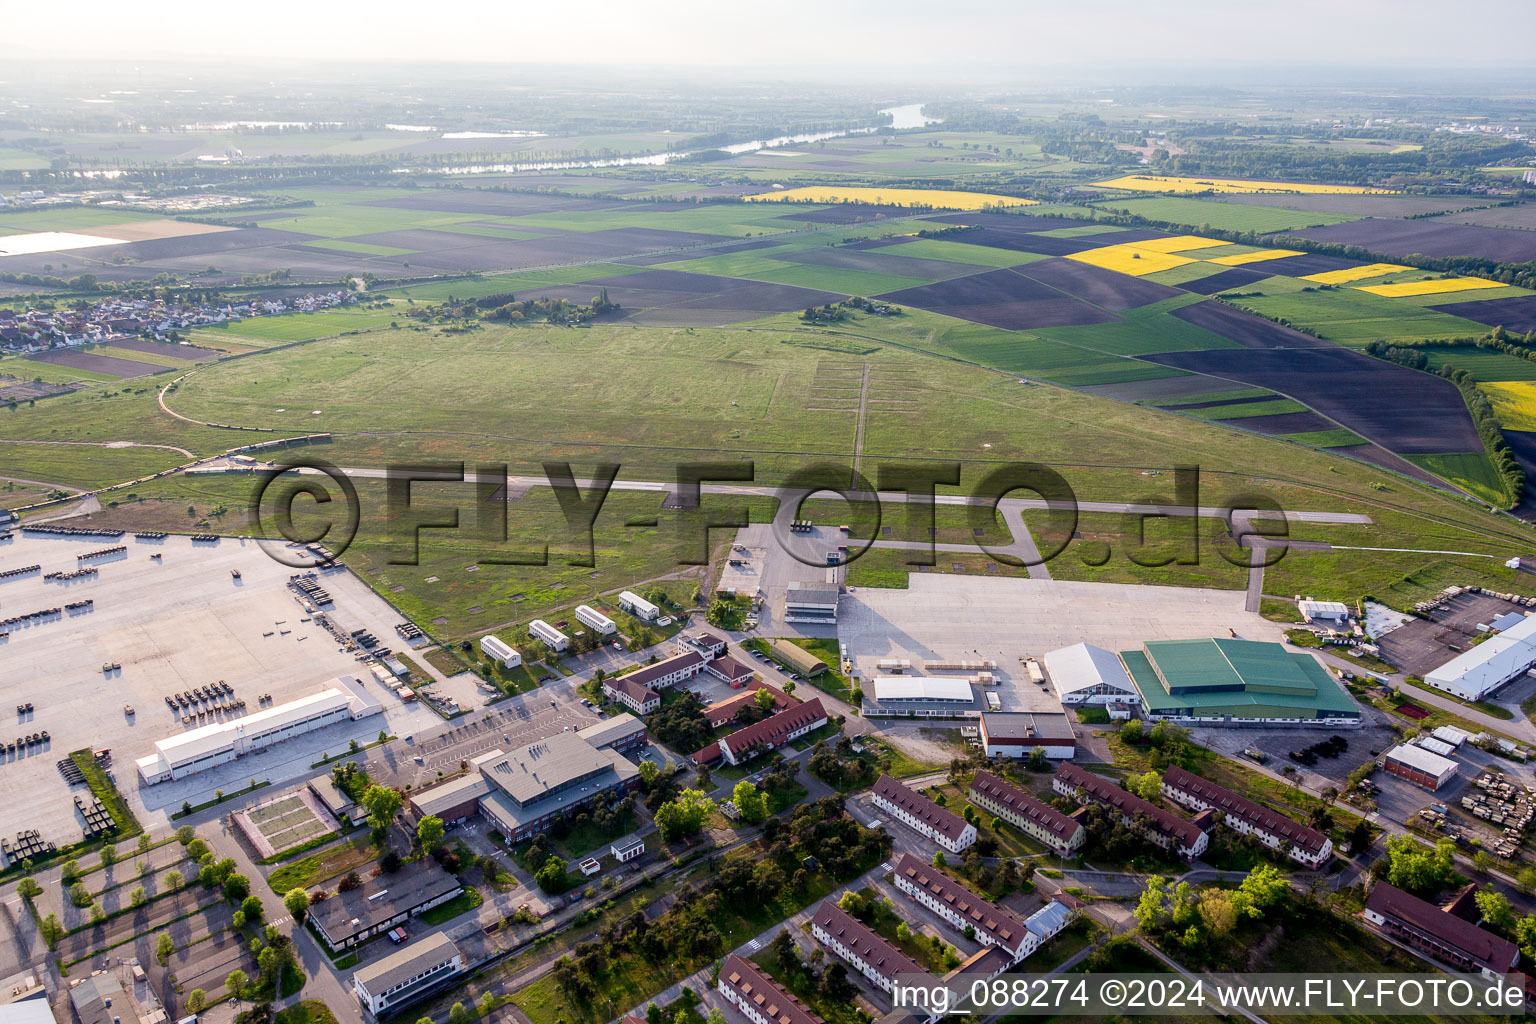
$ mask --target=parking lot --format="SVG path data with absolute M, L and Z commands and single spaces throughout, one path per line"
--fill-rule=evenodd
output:
M 241 717 L 258 709 L 258 695 L 271 693 L 273 705 L 316 692 L 324 681 L 340 674 L 368 675 L 353 657 L 311 621 L 286 584 L 293 569 L 270 559 L 254 542 L 228 538 L 195 545 L 184 535 L 152 540 L 34 535 L 18 532 L 0 546 L 0 572 L 39 564 L 36 572 L 0 580 L 0 606 L 8 617 L 90 599 L 90 609 L 12 628 L 0 648 L 7 669 L 0 685 L 0 721 L 11 714 L 15 736 L 49 733 L 48 741 L 0 761 L 0 785 L 30 799 L 0 803 L 0 837 L 33 827 L 60 846 L 81 839 L 81 821 L 56 763 L 71 750 L 110 748 L 119 785 L 139 819 L 152 828 L 185 800 L 201 803 L 217 789 L 242 789 L 252 777 L 279 780 L 305 773 L 323 751 L 344 749 L 350 738 L 372 739 L 382 727 L 402 736 L 442 722 L 432 711 L 385 696 L 385 715 L 322 730 L 191 778 L 141 790 L 132 762 L 150 753 L 154 742 L 210 721 L 184 724 L 163 698 L 225 680 L 247 707 L 214 720 Z M 400 617 L 350 571 L 322 573 L 322 584 L 335 599 L 328 611 L 345 631 L 367 627 L 387 646 L 405 648 L 392 629 Z M 97 574 L 61 582 L 43 578 L 47 573 L 75 571 L 80 554 L 122 544 L 127 552 L 100 560 Z M 10 709 L 28 702 L 34 709 L 23 716 Z M 13 734 L 0 726 L 0 741 L 9 742 Z
M 1431 612 L 1429 619 L 1412 619 L 1383 635 L 1378 642 L 1383 659 L 1406 674 L 1424 676 L 1473 646 L 1473 638 L 1483 631 L 1477 629 L 1508 613 L 1526 611 L 1522 606 L 1483 594 L 1462 593 L 1450 598 L 1439 608 Z

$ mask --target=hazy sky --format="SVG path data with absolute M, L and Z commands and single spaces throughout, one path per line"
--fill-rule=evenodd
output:
M 273 59 L 502 61 L 512 63 L 758 67 L 820 66 L 831 72 L 856 64 L 889 72 L 1008 66 L 1025 79 L 1050 66 L 1099 67 L 1112 77 L 1117 64 L 1184 66 L 1197 78 L 1201 69 L 1235 62 L 1420 66 L 1424 69 L 1528 63 L 1536 25 L 1536 0 L 1487 0 L 1473 7 L 1435 0 L 1096 0 L 1088 5 L 1067 0 L 788 0 L 749 4 L 715 0 L 561 0 L 438 3 L 396 0 L 351 4 L 288 0 L 230 3 L 185 0 L 34 2 L 7 4 L 5 54 L 31 58 L 109 57 L 133 62 L 172 57 L 250 62 Z

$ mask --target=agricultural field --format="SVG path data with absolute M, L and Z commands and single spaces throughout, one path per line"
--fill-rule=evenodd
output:
M 1169 196 L 1152 198 L 1107 200 L 1094 203 L 1098 208 L 1143 217 L 1149 220 L 1234 231 L 1248 231 L 1267 233 L 1338 223 L 1357 218 L 1351 215 L 1213 202 L 1196 199 Z
M 900 208 L 971 210 L 1035 205 L 1037 201 L 1023 198 L 974 192 L 931 189 L 884 188 L 837 186 L 818 186 L 772 191 L 744 197 L 749 202 L 777 202 L 826 204 L 859 203 Z
M 1213 178 L 1198 178 L 1134 174 L 1093 183 L 1099 187 L 1114 188 L 1130 191 L 1187 193 L 1203 192 L 1233 194 L 1278 193 L 1358 195 L 1389 195 L 1392 191 L 1353 186 Z

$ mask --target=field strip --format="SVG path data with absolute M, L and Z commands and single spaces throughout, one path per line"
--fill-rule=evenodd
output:
M 52 445 L 114 448 L 146 448 L 173 451 L 189 458 L 195 458 L 196 454 L 178 446 L 128 441 L 100 442 L 24 439 L 10 439 L 0 438 L 0 443 L 13 444 Z

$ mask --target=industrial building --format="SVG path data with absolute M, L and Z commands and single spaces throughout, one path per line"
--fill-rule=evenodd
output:
M 624 754 L 643 749 L 649 741 L 645 723 L 631 714 L 617 714 L 577 731 L 577 735 L 597 749 L 610 749 Z
M 602 681 L 602 692 L 607 699 L 622 704 L 636 714 L 645 715 L 652 713 L 659 708 L 661 701 L 660 695 L 650 688 L 627 677 L 609 677 Z
M 1304 599 L 1297 602 L 1299 613 L 1309 622 L 1322 622 L 1336 627 L 1347 622 L 1350 616 L 1350 609 L 1345 603 L 1334 601 L 1318 601 L 1310 599 Z
M 622 591 L 618 598 L 619 607 L 623 610 L 646 622 L 654 622 L 661 617 L 661 610 L 654 604 L 629 591 Z
M 797 673 L 807 677 L 818 675 L 826 671 L 827 665 L 814 655 L 787 639 L 777 638 L 771 641 L 771 651 L 774 657 Z
M 1080 822 L 1045 803 L 1029 793 L 985 771 L 976 771 L 967 794 L 972 804 L 1002 819 L 1048 847 L 1060 857 L 1073 857 L 1086 843 L 1087 831 Z
M 987 757 L 1027 758 L 1037 749 L 1051 759 L 1072 759 L 1076 752 L 1074 728 L 1064 712 L 988 712 L 981 713 L 978 737 Z
M 1053 791 L 1084 803 L 1093 803 L 1106 808 L 1128 825 L 1142 819 L 1149 825 L 1148 838 L 1158 845 L 1187 859 L 1197 857 L 1207 849 L 1209 842 L 1208 834 L 1195 823 L 1161 808 L 1071 763 L 1064 763 L 1058 767 L 1053 782 Z
M 1288 651 L 1278 643 L 1221 638 L 1213 639 L 1150 641 L 1137 650 L 1120 652 L 1120 658 L 1140 694 L 1148 717 L 1198 725 L 1356 727 L 1361 723 L 1361 711 L 1348 694 L 1312 654 Z
M 409 798 L 411 809 L 418 816 L 434 815 L 449 823 L 479 813 L 513 843 L 543 832 L 558 817 L 595 802 L 618 798 L 638 787 L 639 773 L 635 766 L 612 747 L 598 747 L 578 733 L 559 733 L 509 753 L 495 749 L 473 760 L 473 771 L 440 785 L 413 792 Z
M 1116 703 L 1139 704 L 1141 699 L 1127 671 L 1115 653 L 1086 643 L 1080 643 L 1046 653 L 1043 659 L 1046 671 L 1060 701 L 1064 704 L 1105 704 Z
M 613 620 L 587 605 L 583 604 L 574 609 L 577 620 L 591 629 L 600 636 L 611 636 L 617 632 L 617 627 Z
M 530 635 L 543 643 L 553 651 L 562 652 L 569 648 L 569 637 L 558 629 L 542 619 L 534 619 L 527 627 Z
M 864 717 L 978 718 L 986 705 L 967 679 L 895 675 L 874 677 L 864 688 L 865 699 L 860 711 Z
M 307 696 L 239 718 L 200 727 L 154 743 L 154 753 L 136 761 L 141 781 L 147 785 L 183 778 L 333 724 L 365 718 L 383 711 L 382 703 L 364 690 L 362 683 L 356 677 L 340 676 L 330 680 L 326 688 Z
M 1512 943 L 1450 912 L 1379 880 L 1371 889 L 1362 914 L 1363 918 L 1390 936 L 1423 951 L 1435 959 L 1455 969 L 1478 973 L 1489 980 L 1500 980 L 1515 969 L 1520 957 L 1519 949 Z
M 776 982 L 754 963 L 738 955 L 730 954 L 719 970 L 717 991 L 753 1024 L 825 1024 L 822 1019 Z
M 1477 644 L 1423 677 L 1426 685 L 1466 700 L 1479 700 L 1536 666 L 1536 616 L 1528 616 Z
M 811 623 L 835 623 L 840 589 L 838 583 L 824 582 L 790 582 L 786 588 L 784 621 L 788 622 Z
M 1320 832 L 1174 765 L 1169 767 L 1162 776 L 1161 791 L 1164 797 L 1196 812 L 1213 810 L 1221 816 L 1227 826 L 1242 834 L 1253 836 L 1271 849 L 1308 868 L 1319 869 L 1331 859 L 1333 848 L 1331 838 Z
M 806 702 L 777 713 L 718 740 L 720 756 L 729 764 L 738 764 L 766 750 L 773 750 L 811 732 L 827 723 L 827 715 L 819 698 L 814 698 Z
M 1458 769 L 1457 762 L 1419 746 L 1405 743 L 1389 749 L 1382 755 L 1381 766 L 1387 772 L 1428 790 L 1436 791 L 1456 776 Z
M 458 880 L 430 857 L 405 863 L 396 873 L 366 878 L 361 886 L 345 892 L 338 891 L 310 907 L 307 918 L 332 952 L 353 947 L 457 896 L 463 890 Z
M 426 937 L 357 970 L 353 977 L 353 990 L 365 1012 L 374 1019 L 414 1001 L 455 977 L 463 970 L 462 953 L 453 941 L 441 932 L 434 932 Z
M 488 635 L 481 638 L 479 645 L 481 651 L 488 657 L 498 662 L 505 668 L 516 668 L 522 664 L 521 653 L 494 635 Z
M 909 788 L 887 775 L 882 774 L 870 793 L 874 805 L 903 824 L 952 853 L 959 853 L 973 845 L 977 838 L 977 828 L 952 812 L 940 806 L 926 796 Z

